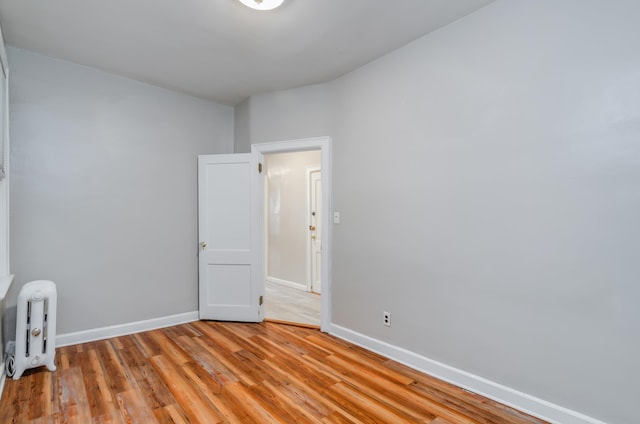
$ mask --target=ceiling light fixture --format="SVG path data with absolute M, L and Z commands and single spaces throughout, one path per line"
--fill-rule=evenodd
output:
M 245 5 L 253 9 L 264 11 L 274 9 L 278 7 L 282 4 L 284 0 L 238 0 Z

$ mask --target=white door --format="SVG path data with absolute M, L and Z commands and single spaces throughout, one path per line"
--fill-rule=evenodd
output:
M 201 319 L 255 322 L 261 321 L 263 316 L 261 302 L 262 293 L 259 242 L 256 237 L 259 225 L 259 209 L 253 203 L 255 186 L 252 182 L 258 165 L 251 154 L 226 154 L 224 155 L 203 155 L 198 157 L 198 202 L 199 224 L 199 313 Z
M 319 170 L 310 172 L 310 226 L 311 250 L 311 290 L 317 293 L 321 293 L 321 258 L 322 254 L 321 225 L 322 221 L 321 217 L 322 205 L 321 174 Z

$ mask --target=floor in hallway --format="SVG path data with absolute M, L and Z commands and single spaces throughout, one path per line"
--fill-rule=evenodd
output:
M 265 312 L 265 318 L 269 319 L 321 326 L 320 325 L 320 295 L 293 288 L 279 284 L 266 281 Z

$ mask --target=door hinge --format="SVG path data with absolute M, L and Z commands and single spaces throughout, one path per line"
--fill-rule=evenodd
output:
M 264 298 L 261 294 L 261 296 L 259 296 L 259 305 L 262 306 L 264 302 Z
M 263 166 L 262 163 L 258 163 L 258 172 L 261 173 L 262 173 Z

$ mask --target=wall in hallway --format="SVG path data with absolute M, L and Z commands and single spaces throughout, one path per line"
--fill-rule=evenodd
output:
M 266 155 L 265 159 L 266 183 L 267 253 L 267 277 L 294 283 L 302 288 L 306 288 L 308 278 L 307 265 L 307 247 L 309 238 L 307 169 L 320 164 L 320 151 L 315 151 Z

